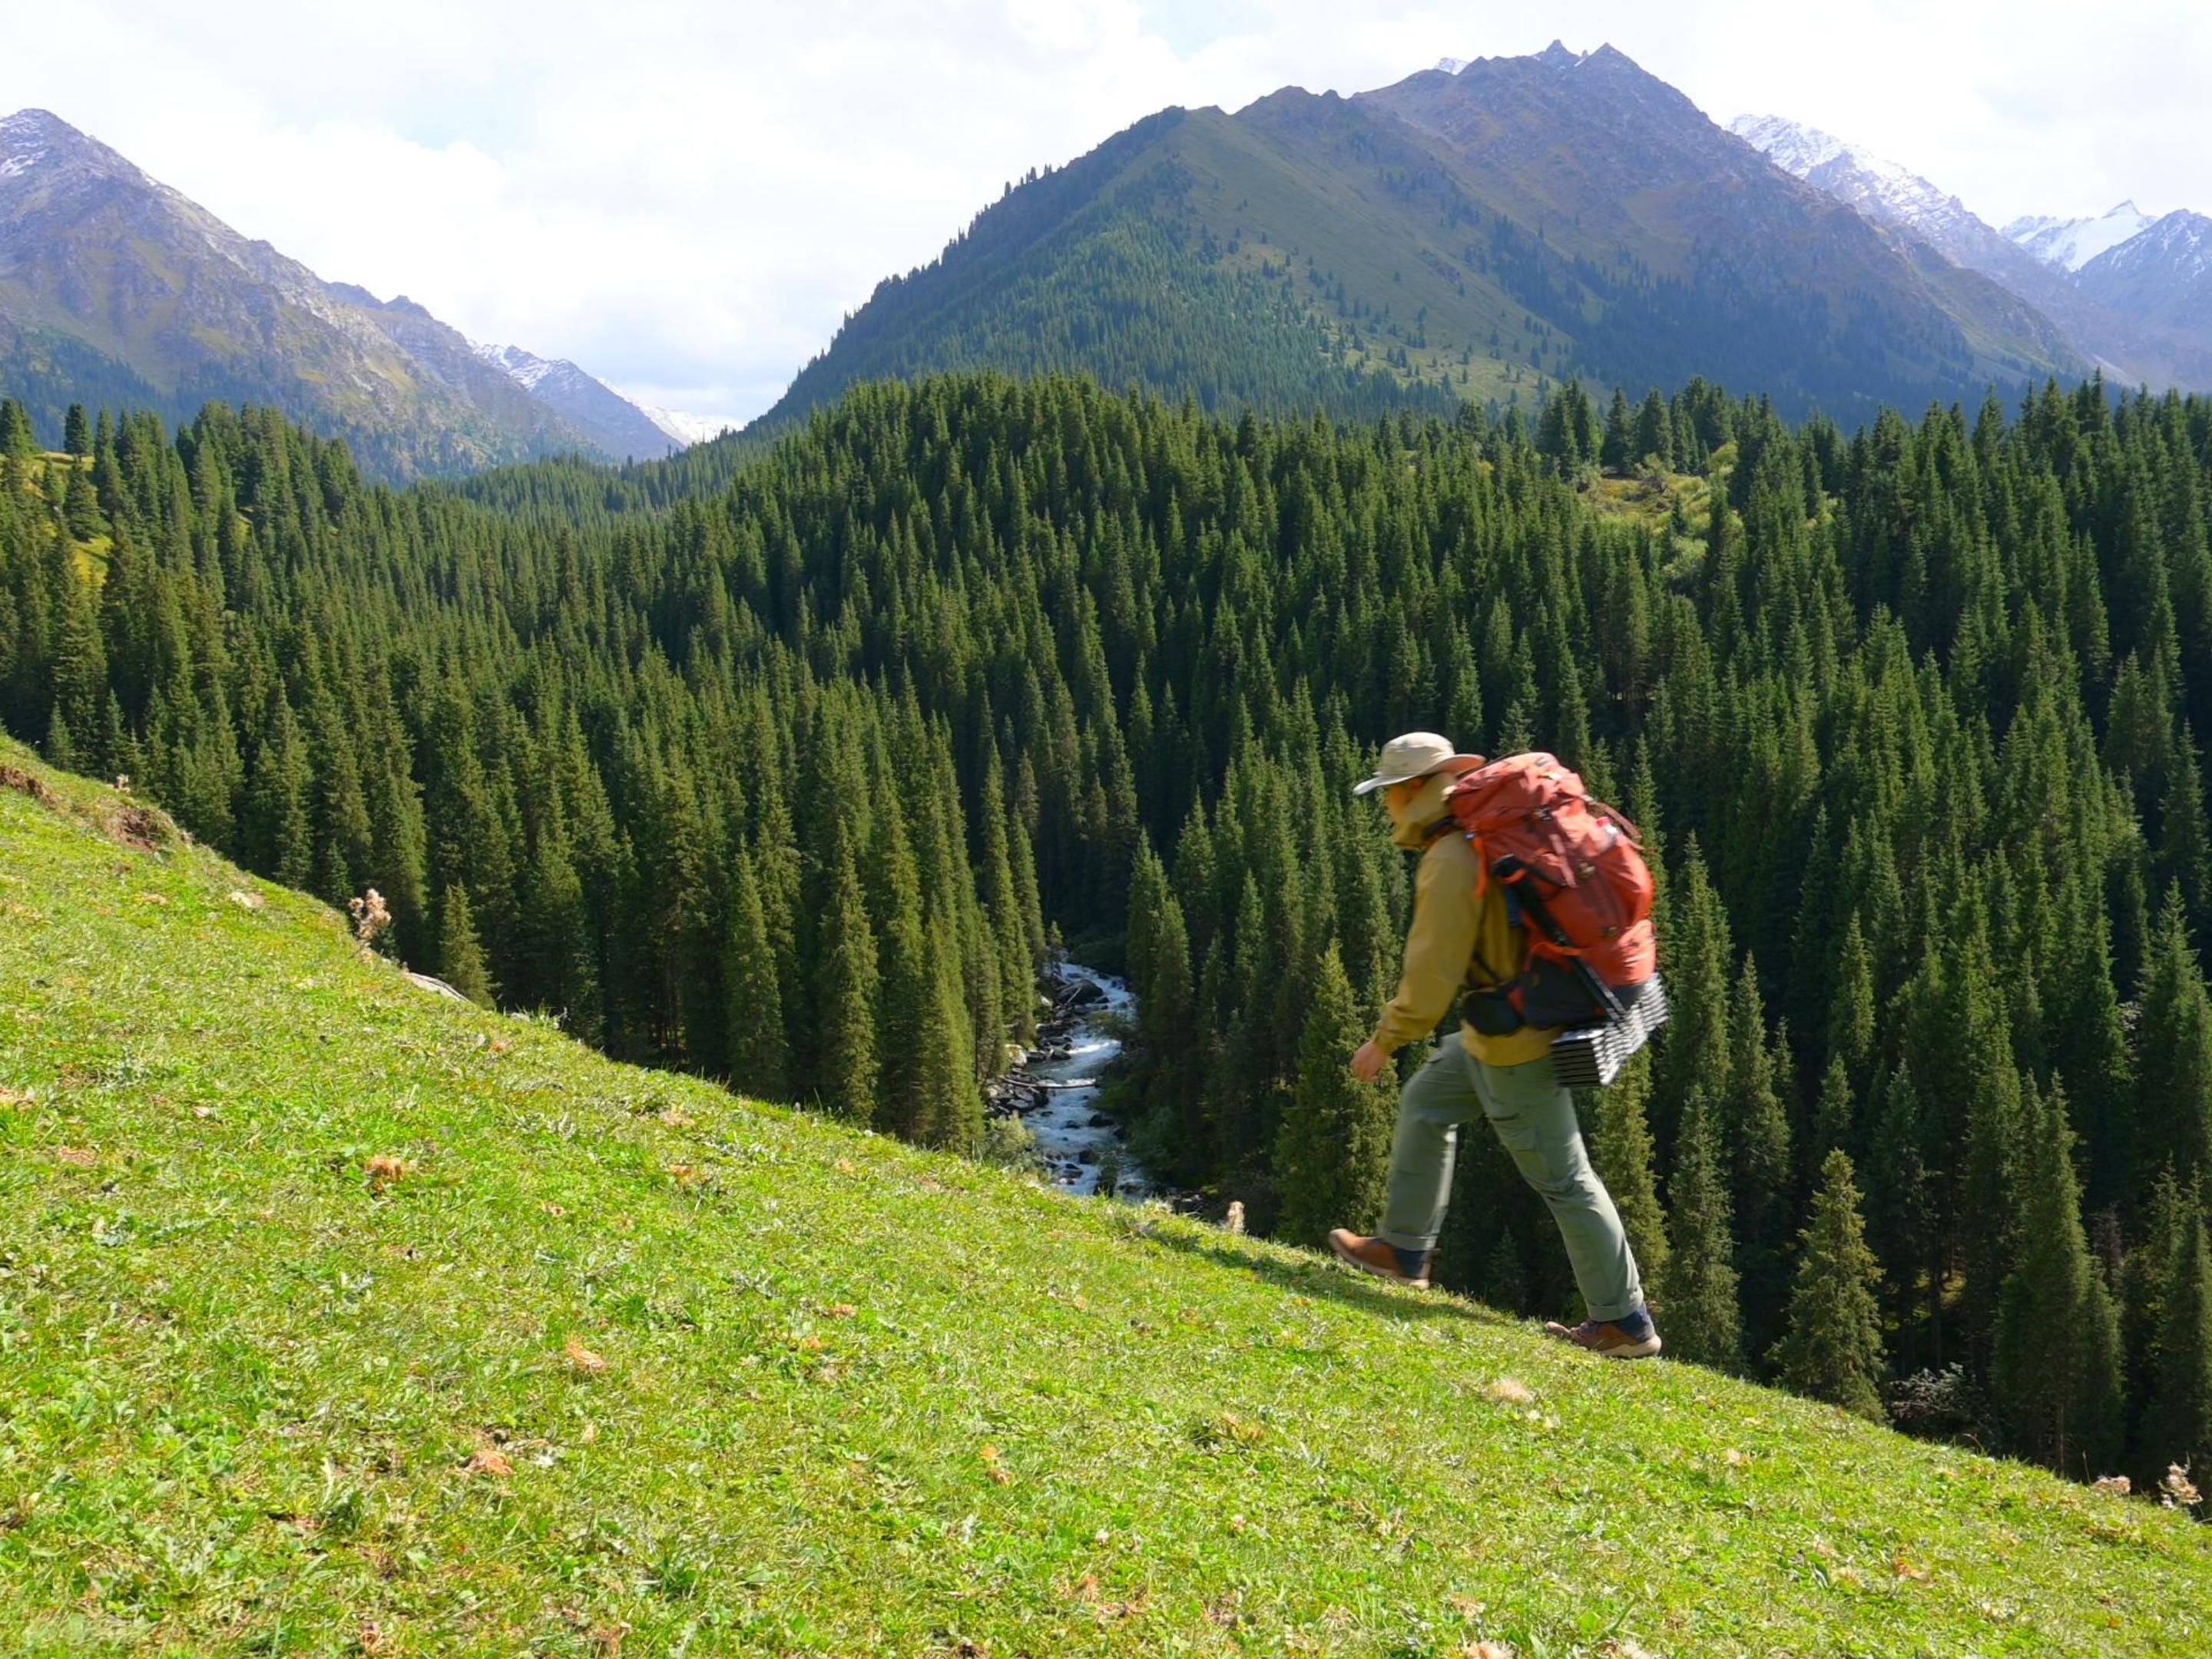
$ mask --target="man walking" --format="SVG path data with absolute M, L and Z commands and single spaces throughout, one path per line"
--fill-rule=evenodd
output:
M 1386 1279 L 1425 1287 L 1449 1194 L 1458 1126 L 1480 1115 L 1486 1119 L 1528 1186 L 1544 1199 L 1559 1230 L 1589 1316 L 1577 1328 L 1547 1324 L 1547 1331 L 1603 1356 L 1630 1359 L 1657 1353 L 1662 1345 L 1644 1303 L 1638 1268 L 1613 1200 L 1586 1157 L 1570 1091 L 1557 1081 L 1549 1047 L 1558 1030 L 1523 1029 L 1492 1036 L 1466 1024 L 1443 1039 L 1401 1093 L 1382 1228 L 1374 1237 L 1334 1230 L 1330 1246 L 1347 1264 Z M 1478 851 L 1456 829 L 1444 795 L 1458 775 L 1484 763 L 1435 733 L 1411 732 L 1386 744 L 1375 775 L 1358 785 L 1356 793 L 1382 791 L 1395 844 L 1419 855 L 1413 915 L 1398 989 L 1350 1066 L 1361 1081 L 1375 1081 L 1399 1048 L 1428 1036 L 1468 988 L 1494 989 L 1521 969 L 1526 945 L 1499 882 L 1481 880 Z

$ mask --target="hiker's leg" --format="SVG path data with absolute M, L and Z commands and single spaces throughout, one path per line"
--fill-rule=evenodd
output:
M 1456 1126 L 1481 1111 L 1471 1060 L 1456 1033 L 1443 1038 L 1424 1066 L 1401 1089 L 1393 1146 L 1383 1224 L 1377 1236 L 1399 1249 L 1425 1253 L 1433 1248 L 1448 1205 L 1455 1153 Z
M 1486 1115 L 1528 1185 L 1544 1199 L 1559 1228 L 1590 1317 L 1602 1322 L 1622 1318 L 1644 1304 L 1639 1274 L 1613 1202 L 1588 1159 L 1570 1091 L 1557 1081 L 1553 1061 L 1548 1057 L 1515 1066 L 1474 1066 Z

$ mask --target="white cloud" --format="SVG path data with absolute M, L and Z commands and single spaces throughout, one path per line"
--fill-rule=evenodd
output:
M 2023 211 L 2094 212 L 2128 195 L 2150 209 L 2212 204 L 2198 157 L 2197 89 L 2212 79 L 2212 16 L 2195 0 L 2148 0 L 2091 9 L 2063 0 L 1959 0 L 1942 8 L 1886 0 L 1797 14 L 1740 0 L 1571 0 L 1533 21 L 1523 8 L 1389 4 L 1381 0 L 757 0 L 742 6 L 643 0 L 617 9 L 584 0 L 386 0 L 373 11 L 293 0 L 72 0 L 67 28 L 11 32 L 0 65 L 0 107 L 49 106 L 225 217 L 331 276 L 412 296 L 469 333 L 574 359 L 658 403 L 736 418 L 763 409 L 882 276 L 926 260 L 1011 178 L 1077 154 L 1167 103 L 1240 105 L 1285 82 L 1355 91 L 1453 56 L 1536 51 L 1555 33 L 1582 50 L 1608 39 L 1723 119 L 1747 109 L 1796 115 L 1907 162 L 1997 222 Z

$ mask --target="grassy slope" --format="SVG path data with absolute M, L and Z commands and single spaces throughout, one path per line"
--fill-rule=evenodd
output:
M 1674 1364 L 1608 1368 L 1463 1302 L 1388 1291 L 1310 1257 L 1125 1207 L 1067 1200 L 1018 1180 L 596 1058 L 544 1027 L 453 1006 L 356 955 L 333 914 L 174 843 L 146 852 L 118 839 L 122 804 L 1 745 L 0 994 L 0 1651 L 607 1653 L 1450 1653 L 1480 1638 L 1534 1652 L 2182 1653 L 2212 1640 L 2212 1532 L 2022 1469 L 1900 1439 L 1819 1407 Z M 410 1167 L 380 1191 L 364 1165 L 382 1155 Z M 1528 1405 L 1492 1395 L 1508 1376 L 1534 1393 Z
M 1364 119 L 1340 105 L 1315 106 L 1304 118 L 1264 131 L 1247 120 L 1200 110 L 1175 136 L 1176 151 L 1195 176 L 1188 207 L 1220 243 L 1239 247 L 1227 263 L 1247 270 L 1289 261 L 1297 292 L 1311 313 L 1341 342 L 1347 326 L 1304 279 L 1308 258 L 1344 283 L 1348 299 L 1363 301 L 1410 331 L 1425 309 L 1427 347 L 1406 346 L 1417 371 L 1426 378 L 1445 370 L 1455 393 L 1476 400 L 1507 398 L 1516 388 L 1533 399 L 1538 375 L 1526 364 L 1528 312 L 1459 258 L 1476 232 L 1445 226 L 1430 198 L 1404 198 L 1383 187 L 1376 168 L 1384 162 L 1407 168 L 1424 159 L 1409 133 L 1401 149 L 1364 167 L 1333 150 L 1329 121 L 1364 132 Z M 1371 322 L 1359 326 L 1370 352 L 1352 361 L 1379 368 L 1382 352 L 1398 344 Z M 1488 346 L 1493 331 L 1501 340 L 1500 356 Z M 1462 367 L 1463 349 L 1475 361 Z

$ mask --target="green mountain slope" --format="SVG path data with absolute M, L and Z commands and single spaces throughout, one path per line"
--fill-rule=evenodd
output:
M 854 381 L 955 368 L 1070 369 L 1219 406 L 1366 412 L 1381 404 L 1531 400 L 1565 377 L 1644 387 L 1705 375 L 1765 388 L 1789 414 L 1818 404 L 1841 416 L 1869 418 L 1882 401 L 1913 405 L 2084 367 L 2050 321 L 1981 276 L 1956 269 L 1921 243 L 1881 232 L 1711 123 L 1684 97 L 1609 48 L 1580 58 L 1559 47 L 1534 58 L 1483 60 L 1455 76 L 1432 71 L 1350 100 L 1288 88 L 1239 112 L 1170 109 L 1136 125 L 1063 169 L 1030 177 L 983 213 L 932 265 L 884 282 L 767 417 L 772 424 L 829 401 Z
M 13 1653 L 1462 1653 L 1487 1640 L 1527 1653 L 2177 1653 L 2202 1650 L 2212 1588 L 2212 1533 L 2165 1515 L 1671 1363 L 1608 1368 L 1464 1303 L 1383 1291 L 1309 1257 L 1142 1212 L 1058 1198 L 1024 1181 L 598 1059 L 550 1029 L 451 1005 L 358 954 L 331 911 L 242 876 L 112 792 L 58 777 L 0 743 L 0 1646 Z

